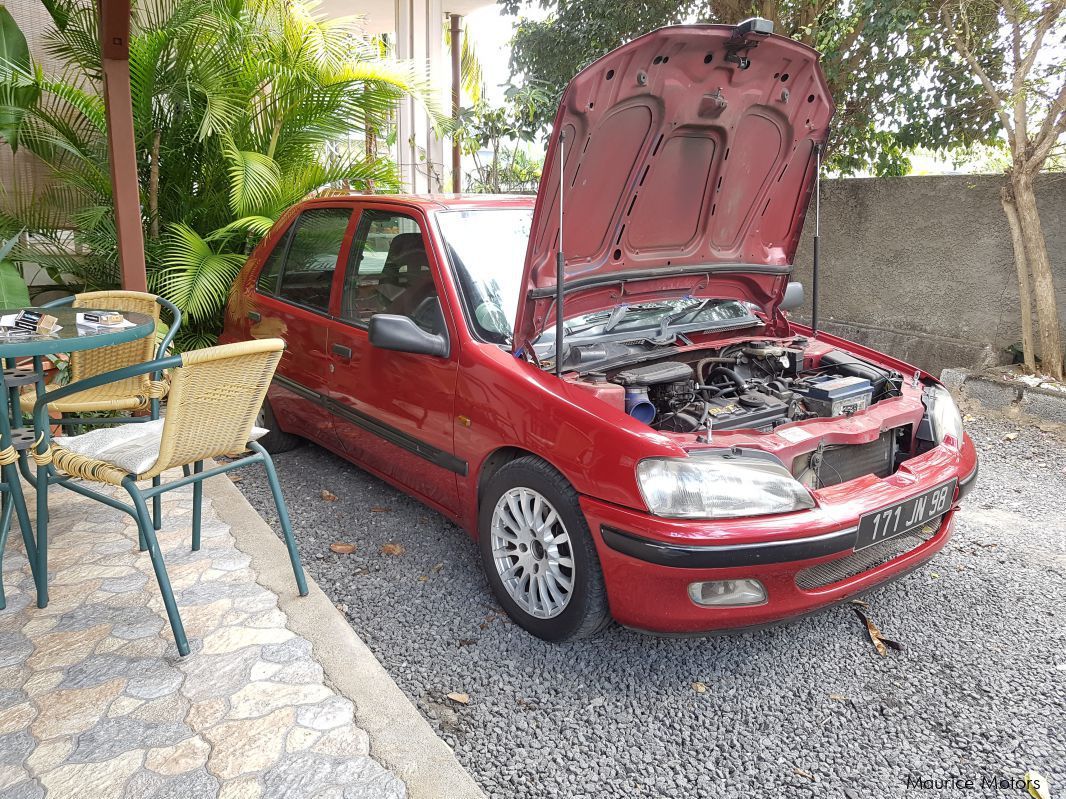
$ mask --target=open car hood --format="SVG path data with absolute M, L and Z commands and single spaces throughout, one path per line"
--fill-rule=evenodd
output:
M 756 31 L 769 23 L 758 19 L 736 26 L 708 25 L 676 26 L 656 30 L 619 47 L 580 72 L 565 89 L 554 123 L 534 211 L 525 265 L 524 287 L 516 317 L 514 348 L 523 349 L 554 321 L 559 223 L 559 195 L 562 182 L 565 317 L 666 296 L 707 296 L 752 301 L 772 314 L 784 293 L 816 175 L 816 148 L 825 142 L 834 107 L 814 50 L 793 40 Z

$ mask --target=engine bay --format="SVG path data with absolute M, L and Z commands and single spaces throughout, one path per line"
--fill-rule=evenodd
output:
M 719 348 L 680 352 L 656 360 L 604 371 L 585 371 L 580 380 L 607 388 L 620 387 L 624 392 L 625 412 L 656 430 L 683 433 L 745 429 L 769 431 L 782 424 L 807 419 L 849 416 L 887 398 L 900 395 L 903 379 L 900 373 L 871 364 L 840 350 L 821 351 L 816 359 L 810 355 L 807 338 L 796 338 L 782 342 L 754 340 L 729 344 Z

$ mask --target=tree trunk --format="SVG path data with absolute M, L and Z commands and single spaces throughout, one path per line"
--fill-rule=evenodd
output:
M 159 187 L 159 164 L 161 137 L 161 130 L 155 129 L 151 147 L 148 199 L 149 209 L 149 237 L 154 240 L 159 238 L 158 191 Z
M 1033 288 L 1042 360 L 1042 371 L 1059 381 L 1065 379 L 1063 343 L 1050 261 L 1035 197 L 1032 176 L 1020 170 L 1012 173 L 1011 180 L 1017 211 L 1017 217 L 1022 236 L 1026 257 L 1033 276 Z
M 1032 297 L 1029 276 L 1029 270 L 1013 192 L 1009 184 L 1001 188 L 1001 202 L 1009 224 L 1018 279 L 1019 303 L 1021 315 L 1022 342 L 1025 368 L 1029 373 L 1036 372 L 1032 312 Z

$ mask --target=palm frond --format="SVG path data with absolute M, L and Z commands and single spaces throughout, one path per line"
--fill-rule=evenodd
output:
M 230 180 L 230 207 L 234 214 L 241 216 L 248 216 L 254 214 L 256 210 L 267 205 L 280 191 L 281 170 L 273 158 L 258 152 L 237 150 L 230 140 L 225 146 L 225 155 L 228 162 L 228 172 Z
M 174 303 L 195 322 L 202 322 L 217 319 L 244 259 L 241 254 L 216 252 L 195 230 L 179 222 L 171 227 L 164 251 L 162 266 L 155 278 L 155 289 Z

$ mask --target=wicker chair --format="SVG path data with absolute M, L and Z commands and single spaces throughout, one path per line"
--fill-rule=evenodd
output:
M 166 308 L 170 312 L 172 323 L 157 347 L 155 335 L 123 344 L 71 353 L 70 359 L 70 383 L 77 382 L 97 375 L 163 357 L 180 327 L 182 318 L 180 310 L 166 299 L 153 294 L 131 291 L 112 290 L 83 293 L 50 302 L 42 307 L 71 305 L 75 308 L 91 308 L 140 313 L 152 317 L 158 324 L 161 309 Z M 53 395 L 49 400 L 49 412 L 55 423 L 66 426 L 86 426 L 109 425 L 125 422 L 144 422 L 158 419 L 160 400 L 166 396 L 169 387 L 161 373 L 134 376 L 56 399 Z M 150 410 L 149 416 L 85 418 L 78 414 L 106 412 L 131 412 Z M 21 405 L 24 413 L 31 413 L 41 391 L 22 394 Z M 159 499 L 153 499 L 153 515 L 155 530 L 159 530 L 161 511 Z M 58 385 L 48 385 L 44 391 L 51 393 L 58 389 Z M 152 484 L 158 486 L 158 479 Z
M 102 374 L 57 389 L 37 401 L 33 411 L 38 430 L 44 431 L 32 455 L 37 464 L 37 485 L 44 479 L 127 512 L 137 520 L 142 547 L 148 549 L 180 655 L 188 655 L 189 647 L 146 504 L 148 498 L 191 483 L 193 487 L 192 549 L 200 549 L 202 480 L 249 464 L 262 463 L 266 470 L 300 595 L 307 595 L 306 582 L 293 537 L 290 521 L 272 461 L 262 446 L 248 439 L 285 344 L 278 338 L 218 346 L 172 356 Z M 140 474 L 132 474 L 108 461 L 73 452 L 50 441 L 46 419 L 49 405 L 75 394 L 165 369 L 172 369 L 167 409 L 159 437 L 158 456 L 153 466 Z M 47 605 L 47 552 L 48 490 L 37 490 L 37 595 L 40 608 Z M 93 490 L 71 478 L 123 487 L 133 500 L 132 506 Z M 136 482 L 157 479 L 167 470 L 182 467 L 186 476 L 142 490 Z M 204 471 L 204 460 L 235 455 L 250 449 L 253 454 Z

